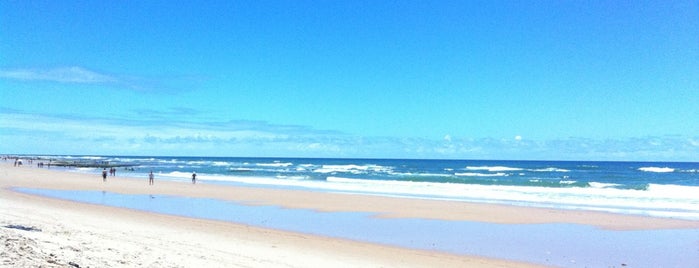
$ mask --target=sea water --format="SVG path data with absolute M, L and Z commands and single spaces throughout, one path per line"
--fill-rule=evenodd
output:
M 456 254 L 466 254 L 521 261 L 564 267 L 699 267 L 699 259 L 696 254 L 699 249 L 699 229 L 624 231 L 601 230 L 590 226 L 571 224 L 499 224 L 464 221 L 452 221 L 409 218 L 405 219 L 373 217 L 372 213 L 348 212 L 321 212 L 304 209 L 289 209 L 272 206 L 252 206 L 224 200 L 157 195 L 128 195 L 102 191 L 81 191 L 16 188 L 21 192 L 95 204 L 113 206 L 166 214 L 224 221 L 290 231 L 417 249 L 440 251 Z
M 367 194 L 413 198 L 465 201 L 567 209 L 591 210 L 694 220 L 699 220 L 699 163 L 673 162 L 605 162 L 583 161 L 510 161 L 474 160 L 363 159 L 289 158 L 176 157 L 86 156 L 40 156 L 57 160 L 130 165 L 129 169 L 119 169 L 116 174 L 146 179 L 150 171 L 154 171 L 157 180 L 189 181 L 194 171 L 200 183 L 242 185 L 262 187 L 303 189 L 317 191 Z M 73 171 L 101 174 L 100 168 L 80 168 Z

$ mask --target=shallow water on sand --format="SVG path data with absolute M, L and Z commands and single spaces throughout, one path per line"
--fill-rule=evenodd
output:
M 131 195 L 100 191 L 77 191 L 16 188 L 20 192 L 94 204 L 111 206 L 181 216 L 217 220 L 296 232 L 418 249 L 439 251 L 457 254 L 466 254 L 568 267 L 619 267 L 623 264 L 632 267 L 699 267 L 699 229 L 623 231 L 602 230 L 590 226 L 570 224 L 500 224 L 464 221 L 453 221 L 407 218 L 381 218 L 371 213 L 347 212 L 321 212 L 304 209 L 288 209 L 275 206 L 252 206 L 225 200 L 159 195 Z

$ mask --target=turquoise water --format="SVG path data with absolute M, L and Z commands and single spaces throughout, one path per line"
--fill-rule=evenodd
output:
M 319 212 L 302 209 L 287 209 L 274 206 L 251 206 L 223 200 L 159 195 L 127 195 L 101 191 L 73 191 L 18 188 L 20 192 L 82 202 L 181 216 L 217 220 L 297 232 L 418 249 L 433 250 L 458 254 L 476 255 L 567 267 L 618 267 L 625 264 L 631 267 L 699 267 L 699 229 L 670 230 L 618 231 L 601 230 L 589 226 L 568 224 L 498 224 L 463 221 L 451 221 L 420 219 L 392 219 L 378 218 L 369 213 L 339 212 Z

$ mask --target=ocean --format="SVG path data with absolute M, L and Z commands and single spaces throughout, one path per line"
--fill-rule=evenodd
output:
M 196 172 L 198 183 L 296 189 L 316 191 L 475 202 L 579 210 L 589 210 L 695 220 L 699 220 L 699 163 L 677 162 L 606 162 L 584 161 L 517 161 L 469 160 L 368 159 L 203 157 L 145 157 L 123 156 L 36 156 L 43 159 L 88 164 L 107 163 L 118 166 L 116 175 L 147 179 L 149 171 L 153 171 L 157 180 L 190 182 L 192 173 Z M 103 168 L 87 167 L 74 167 L 71 171 L 100 174 Z

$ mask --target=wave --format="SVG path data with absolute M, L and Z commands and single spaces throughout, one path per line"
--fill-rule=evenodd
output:
M 567 169 L 558 168 L 554 167 L 550 167 L 538 169 L 527 169 L 514 167 L 500 166 L 467 166 L 465 170 L 480 171 L 484 170 L 487 171 L 492 172 L 515 171 L 522 171 L 527 170 L 525 171 L 542 172 L 571 172 Z
M 186 164 L 188 165 L 192 165 L 201 166 L 206 165 L 210 163 L 209 161 L 187 161 Z
M 464 173 L 457 173 L 453 174 L 456 176 L 467 177 L 499 177 L 508 176 L 508 174 L 499 172 L 500 173 L 491 173 L 487 174 L 481 173 L 473 173 L 468 172 Z
M 311 177 L 307 176 L 300 175 L 296 176 L 287 176 L 279 175 L 274 177 L 278 179 L 295 180 L 307 180 L 312 179 Z
M 468 184 L 429 182 L 414 182 L 358 179 L 335 177 L 327 177 L 328 187 L 332 187 L 336 191 L 356 192 L 389 196 L 475 202 L 497 203 L 541 207 L 603 211 L 610 212 L 693 219 L 699 219 L 699 198 L 696 194 L 699 190 L 699 186 L 688 186 L 651 184 L 644 190 L 615 188 L 616 184 L 593 183 L 588 187 L 567 187 L 515 186 Z M 573 181 L 560 181 L 564 183 L 573 183 Z
M 246 168 L 229 168 L 228 171 L 231 172 L 237 173 L 250 172 L 254 172 L 255 170 L 256 169 Z
M 679 198 L 690 198 L 696 200 L 695 204 L 697 204 L 699 209 L 699 195 L 696 193 L 699 193 L 699 186 L 689 186 L 666 184 L 648 184 L 646 191 L 656 194 L 670 197 Z
M 69 159 L 75 159 L 92 160 L 100 160 L 107 159 L 106 157 L 100 156 L 65 156 L 60 158 Z
M 541 172 L 570 172 L 570 170 L 566 169 L 551 167 L 547 168 L 539 169 L 531 169 L 528 171 Z
M 588 185 L 593 188 L 613 188 L 617 187 L 622 186 L 621 184 L 611 183 L 590 182 L 589 182 L 588 181 Z
M 175 159 L 158 159 L 157 162 L 163 164 L 173 164 L 180 163 L 184 163 L 186 162 Z M 151 161 L 153 161 L 152 159 Z
M 663 173 L 667 173 L 674 172 L 675 170 L 674 168 L 664 167 L 642 167 L 637 169 L 640 171 L 648 172 Z
M 376 172 L 389 172 L 393 169 L 391 168 L 378 165 L 359 165 L 350 164 L 346 165 L 323 165 L 319 168 L 312 171 L 314 172 L 321 173 L 347 173 L 360 174 L 365 173 L 369 171 Z
M 267 167 L 288 167 L 293 165 L 293 163 L 285 162 L 276 162 L 272 163 L 255 163 L 256 166 Z
M 192 177 L 192 173 L 177 171 L 172 171 L 174 172 L 164 173 L 161 175 L 165 176 L 179 178 L 190 178 Z M 198 177 L 201 178 L 201 174 L 198 174 Z
M 511 171 L 520 171 L 525 169 L 519 168 L 510 167 L 502 166 L 467 166 L 466 169 L 469 170 L 485 170 L 491 172 Z
M 296 171 L 307 171 L 315 169 L 319 167 L 318 165 L 310 164 L 300 164 L 296 166 Z
M 450 177 L 454 175 L 442 173 L 422 173 L 402 172 L 388 172 L 389 175 L 405 177 Z

